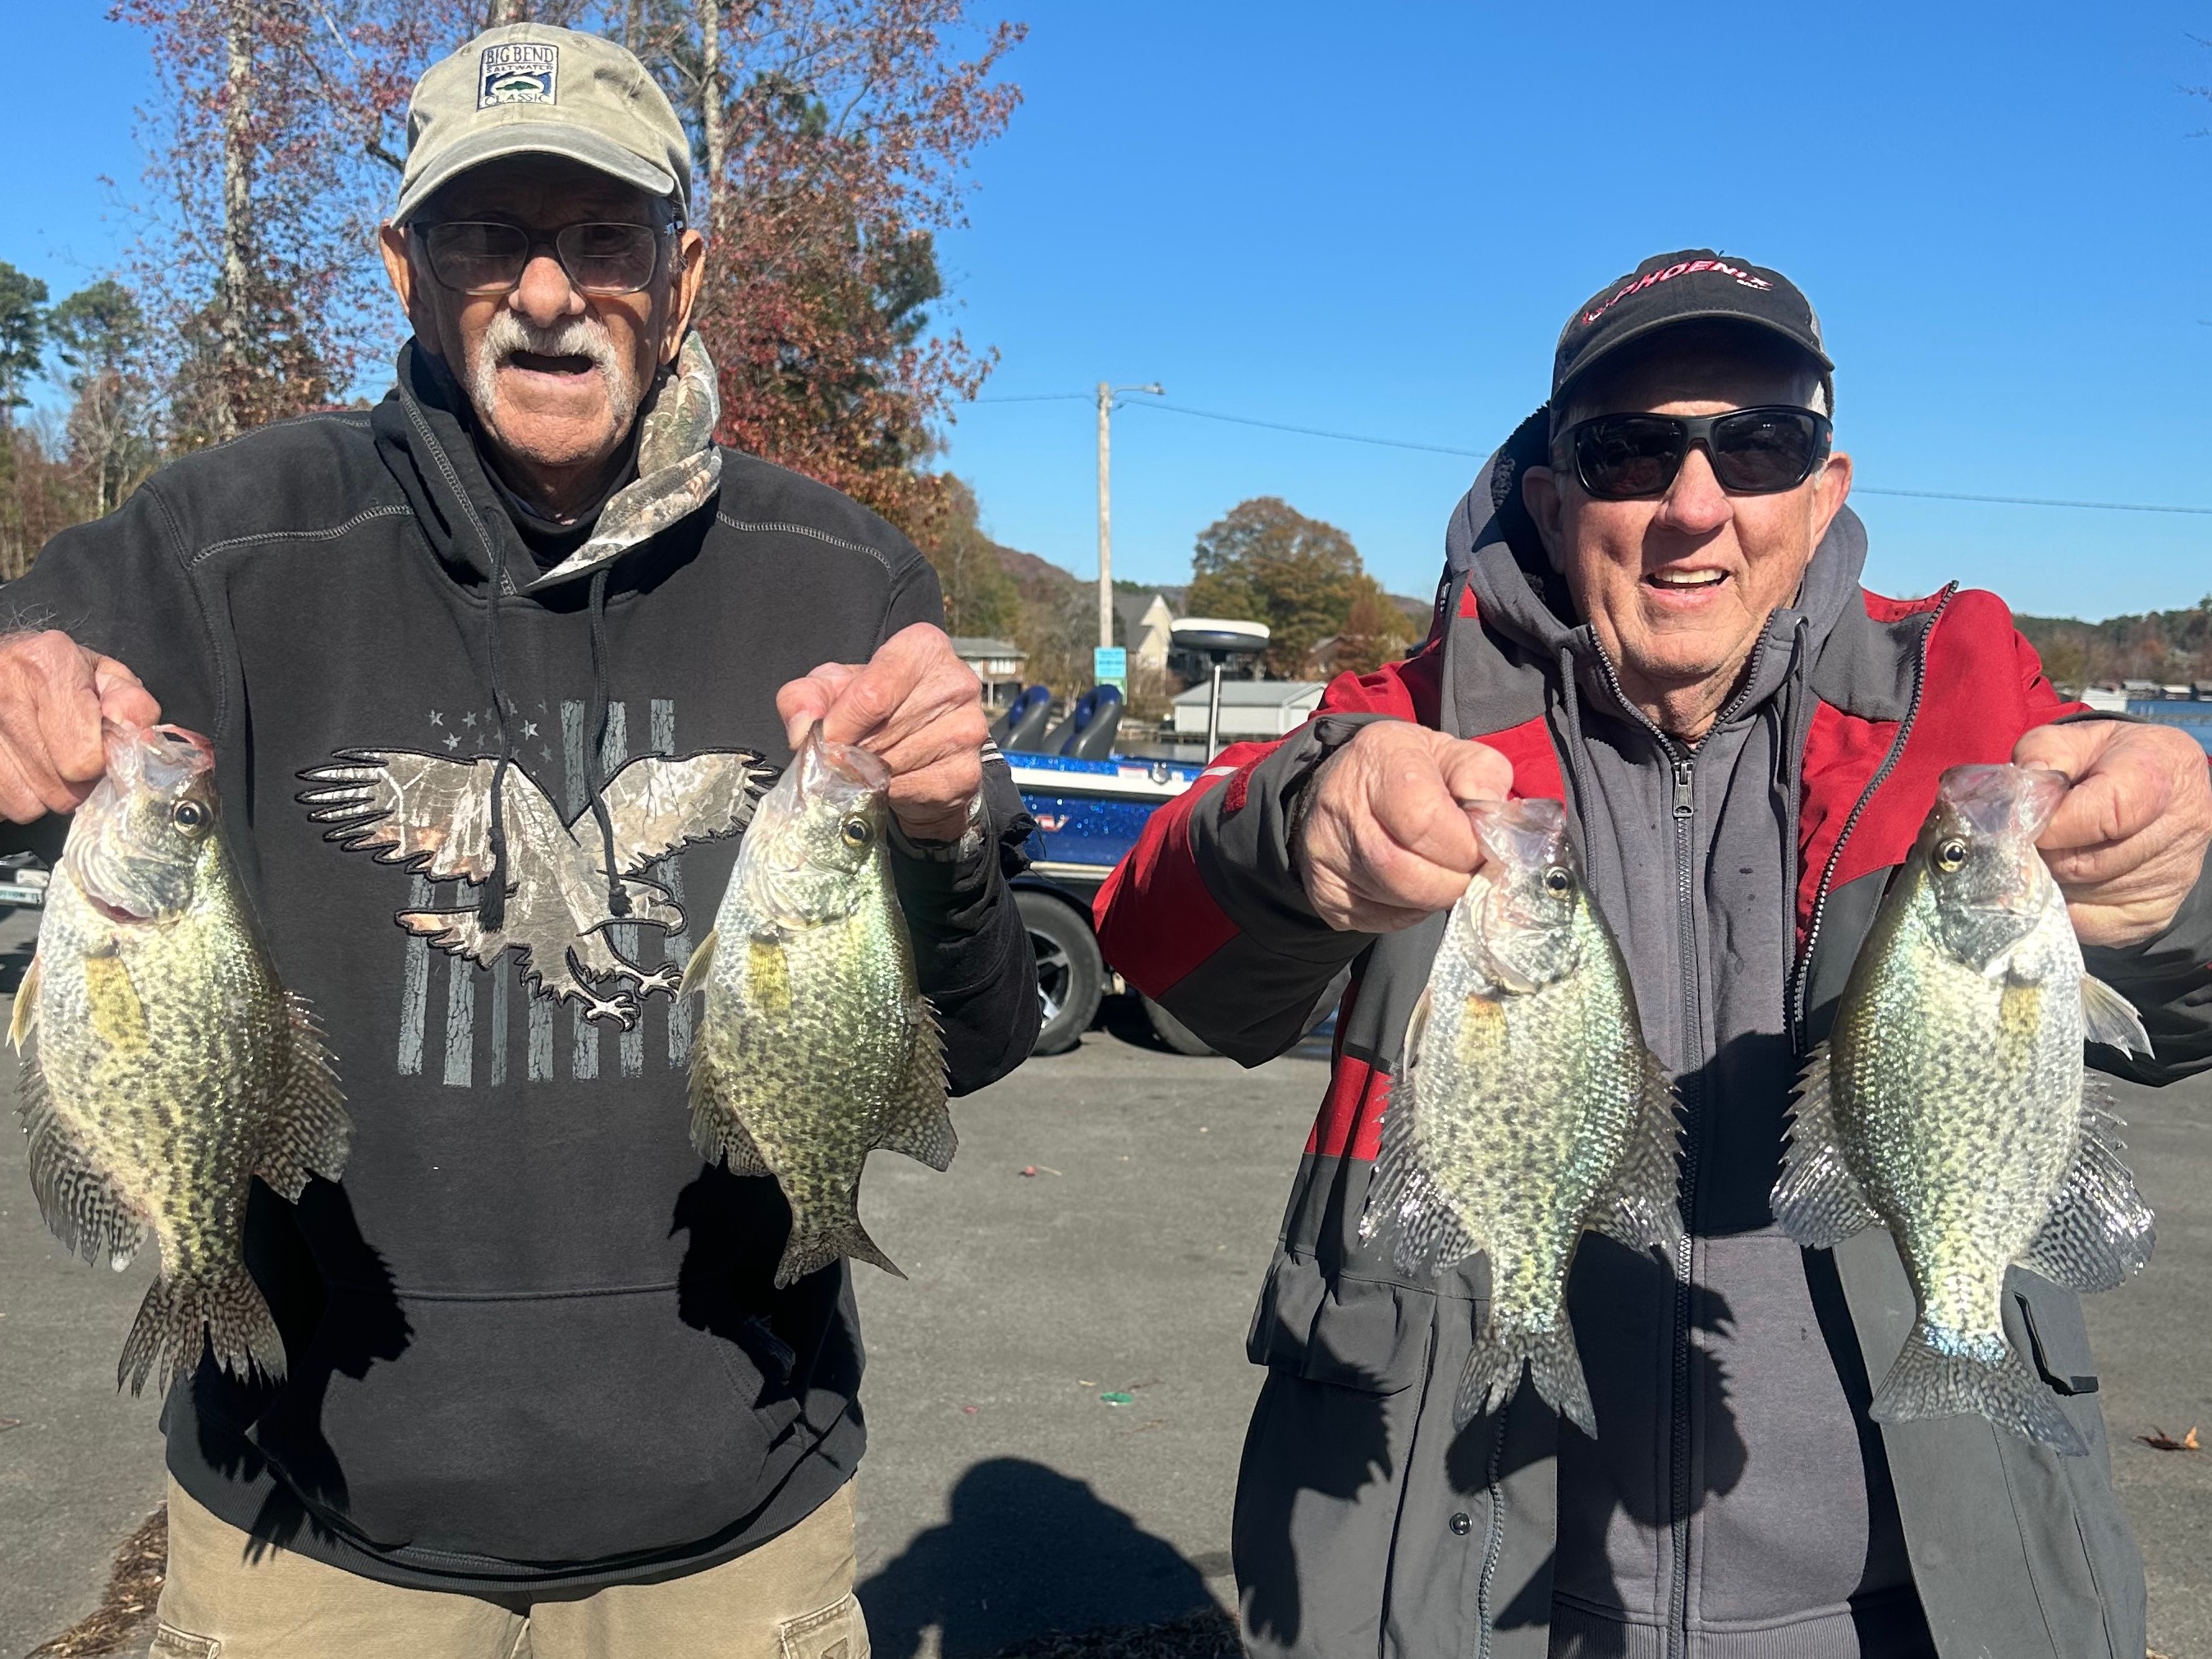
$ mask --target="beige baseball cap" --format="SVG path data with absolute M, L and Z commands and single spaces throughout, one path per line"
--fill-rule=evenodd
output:
M 468 169 L 518 153 L 548 153 L 567 157 L 659 198 L 673 198 L 688 215 L 691 155 L 688 137 L 665 94 L 632 52 L 605 38 L 549 25 L 526 23 L 491 28 L 424 72 L 414 88 L 409 114 L 409 147 L 394 222 L 405 223 L 437 189 Z

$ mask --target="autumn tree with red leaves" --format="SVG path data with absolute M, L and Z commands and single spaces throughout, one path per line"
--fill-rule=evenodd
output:
M 961 0 L 629 0 L 605 25 L 654 68 L 693 133 L 700 172 L 694 212 L 711 246 L 699 325 L 721 369 L 724 441 L 848 491 L 931 545 L 958 515 L 947 484 L 925 470 L 939 423 L 979 387 L 993 357 L 971 352 L 957 330 L 935 330 L 929 307 L 943 296 L 933 238 L 961 222 L 965 172 L 975 150 L 1003 131 L 1019 100 L 1018 88 L 998 77 L 1002 61 L 1025 31 L 1015 23 L 970 28 Z
M 1352 538 L 1339 527 L 1303 515 L 1279 497 L 1261 497 L 1243 501 L 1199 534 L 1186 603 L 1189 613 L 1263 622 L 1271 629 L 1267 667 L 1276 678 L 1297 678 L 1348 671 L 1365 673 L 1401 654 L 1414 632 L 1410 621 L 1365 570 Z
M 149 31 L 163 91 L 159 117 L 146 117 L 161 210 L 140 284 L 170 343 L 170 425 L 183 443 L 215 440 L 342 394 L 392 337 L 394 309 L 372 252 L 371 231 L 395 196 L 409 90 L 427 64 L 497 22 L 532 20 L 599 32 L 630 46 L 665 86 L 694 139 L 694 216 L 711 244 L 699 325 L 721 370 L 724 441 L 849 492 L 933 547 L 960 516 L 948 483 L 926 470 L 941 424 L 977 388 L 992 362 L 932 315 L 943 294 L 934 237 L 961 223 L 966 170 L 977 148 L 1003 131 L 1020 94 L 999 72 L 1022 27 L 969 25 L 960 0 L 118 0 L 113 15 Z

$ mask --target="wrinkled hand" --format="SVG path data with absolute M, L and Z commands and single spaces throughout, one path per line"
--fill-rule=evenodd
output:
M 2212 832 L 2212 787 L 2205 753 L 2192 738 L 2173 727 L 2105 720 L 2038 727 L 2021 738 L 2011 757 L 2016 764 L 2054 769 L 2073 781 L 2037 845 L 2066 899 L 2077 935 L 2086 945 L 2124 947 L 2150 940 L 2167 927 L 2199 878 Z
M 0 818 L 27 824 L 52 811 L 70 811 L 83 801 L 105 772 L 102 718 L 143 726 L 159 723 L 160 707 L 127 666 L 75 643 L 64 633 L 52 630 L 0 635 Z
M 981 787 L 981 751 L 989 734 L 978 677 L 954 653 L 946 634 L 934 626 L 917 623 L 886 640 L 866 665 L 825 664 L 780 689 L 776 707 L 794 750 L 817 720 L 830 741 L 859 744 L 875 755 L 891 772 L 890 804 L 901 827 L 915 840 L 957 842 L 967 830 L 969 808 Z
M 1511 785 L 1511 764 L 1494 749 L 1402 721 L 1369 724 L 1324 763 L 1307 786 L 1311 799 L 1291 853 L 1310 899 L 1322 921 L 1339 932 L 1397 932 L 1456 902 L 1484 858 L 1464 804 L 1506 797 Z

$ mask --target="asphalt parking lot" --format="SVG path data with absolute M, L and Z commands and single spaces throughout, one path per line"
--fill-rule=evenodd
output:
M 888 1155 L 872 1162 L 863 1202 L 870 1230 L 912 1277 L 903 1283 L 864 1269 L 860 1292 L 871 1358 L 866 1395 L 872 1442 L 859 1486 L 861 1589 L 881 1659 L 979 1659 L 1060 1632 L 1151 1626 L 1229 1605 L 1229 1508 L 1243 1428 L 1259 1379 L 1242 1354 L 1246 1321 L 1323 1074 L 1315 1060 L 1288 1058 L 1248 1074 L 1223 1060 L 1182 1059 L 1099 1030 L 1072 1054 L 1040 1060 L 955 1109 L 962 1152 L 945 1176 Z M 15 1134 L 0 1135 L 0 1659 L 18 1659 L 99 1603 L 115 1550 L 161 1498 L 155 1405 L 114 1393 L 113 1361 L 148 1268 L 116 1275 L 65 1258 L 37 1221 Z M 2153 1648 L 2173 1659 L 2212 1659 L 2212 1573 L 2203 1556 L 2212 1508 L 2212 1454 L 2157 1451 L 2136 1437 L 2212 1425 L 2212 1082 L 2160 1092 L 2123 1089 L 2133 1163 L 2161 1219 L 2158 1261 L 2138 1283 L 2089 1302 L 2120 1482 L 2150 1565 Z M 26 930 L 14 919 L 0 927 L 0 988 L 19 972 Z

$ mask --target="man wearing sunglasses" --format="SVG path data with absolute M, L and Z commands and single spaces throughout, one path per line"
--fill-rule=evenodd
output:
M 790 1216 L 773 1180 L 702 1167 L 688 1133 L 687 1078 L 695 1007 L 672 994 L 715 912 L 752 799 L 809 726 L 872 749 L 891 771 L 891 865 L 956 1094 L 1003 1075 L 1027 1054 L 1038 1017 L 1032 956 L 1004 878 L 1026 828 L 1004 763 L 987 758 L 979 684 L 949 649 L 933 571 L 904 536 L 836 492 L 715 443 L 716 373 L 690 321 L 710 251 L 690 225 L 691 147 L 671 104 L 634 57 L 598 37 L 528 24 L 494 29 L 427 72 L 414 93 L 406 171 L 381 251 L 414 333 L 383 402 L 272 427 L 173 465 L 106 520 L 58 536 L 8 597 L 26 632 L 0 639 L 0 813 L 21 822 L 77 805 L 102 771 L 101 720 L 173 720 L 213 738 L 228 833 L 284 979 L 324 1021 L 356 1130 L 342 1182 L 313 1182 L 295 1207 L 256 1189 L 246 1253 L 282 1334 L 285 1376 L 233 1378 L 205 1358 L 167 1401 L 170 1562 L 155 1653 L 245 1658 L 862 1659 L 848 1481 L 862 1450 L 860 1340 L 846 1264 L 775 1286 Z
M 1550 401 L 1510 437 L 1453 516 L 1431 636 L 1407 662 L 1332 686 L 1316 720 L 1281 743 L 1228 750 L 1208 783 L 1160 811 L 1101 897 L 1102 939 L 1117 968 L 1222 1050 L 1253 1064 L 1291 1043 L 1344 981 L 1333 1072 L 1251 1331 L 1251 1358 L 1268 1368 L 1241 1470 L 1234 1541 L 1248 1647 L 1262 1658 L 1629 1656 L 1633 1659 L 2136 1658 L 2145 1646 L 2142 1571 L 2112 1486 L 2093 1364 L 2074 1294 L 2015 1272 L 2007 1317 L 2015 1346 L 2093 1449 L 2069 1458 L 1970 1415 L 1877 1426 L 1867 1401 L 1909 1333 L 1914 1303 L 1886 1231 L 1802 1252 L 1770 1216 L 1790 1091 L 1948 765 L 2016 757 L 2074 780 L 2041 844 L 2096 971 L 2141 1008 L 2158 1052 L 2130 1072 L 2160 1082 L 2212 1061 L 2212 895 L 2203 872 L 2212 808 L 2203 752 L 2177 730 L 2100 719 L 2059 700 L 1994 595 L 1956 590 L 1899 601 L 1861 588 L 1866 531 L 1846 505 L 1851 462 L 1832 447 L 1832 367 L 1806 300 L 1780 273 L 1704 250 L 1653 258 L 1577 308 L 1558 341 Z M 1428 1278 L 1398 1268 L 1395 1231 L 1358 1232 L 1391 1081 L 1443 921 L 1482 857 L 1461 804 L 1511 793 L 1565 799 L 1594 896 L 1629 958 L 1647 1040 L 1678 1084 L 1683 1121 L 1680 1194 L 1691 1240 L 1673 1263 L 1585 1234 L 1568 1297 L 1599 1431 L 1587 1438 L 1527 1390 L 1455 1431 L 1452 1406 L 1486 1279 L 1475 1261 Z

